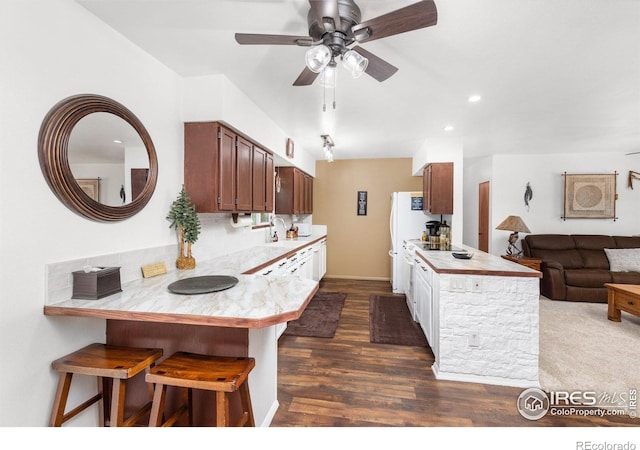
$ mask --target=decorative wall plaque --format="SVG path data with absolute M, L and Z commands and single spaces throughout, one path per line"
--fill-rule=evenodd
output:
M 290 158 L 294 158 L 294 143 L 292 139 L 290 138 L 287 139 L 286 148 L 286 156 Z
M 564 214 L 561 219 L 576 218 L 610 218 L 616 220 L 615 203 L 617 199 L 616 186 L 617 172 L 610 174 L 568 174 L 564 172 Z
M 366 216 L 367 214 L 367 191 L 358 191 L 357 202 L 357 215 L 360 216 Z

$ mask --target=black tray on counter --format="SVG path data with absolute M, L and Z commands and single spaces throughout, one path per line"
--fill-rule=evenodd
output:
M 168 290 L 177 294 L 192 295 L 216 292 L 228 289 L 236 285 L 239 281 L 236 277 L 223 275 L 211 275 L 207 276 L 200 276 L 183 279 L 172 283 L 168 286 Z

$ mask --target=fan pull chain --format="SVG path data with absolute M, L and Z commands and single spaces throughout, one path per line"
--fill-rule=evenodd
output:
M 334 86 L 333 93 L 333 108 L 335 111 L 336 107 L 336 98 L 335 100 L 336 94 L 337 86 Z
M 326 112 L 326 86 L 323 86 L 323 112 Z
M 323 86 L 323 112 L 326 112 L 326 86 Z M 333 104 L 332 104 L 334 111 L 336 108 L 336 87 L 334 87 L 333 90 Z

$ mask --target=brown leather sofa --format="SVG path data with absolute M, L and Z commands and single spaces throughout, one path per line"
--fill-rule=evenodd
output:
M 607 290 L 603 283 L 640 284 L 640 272 L 616 272 L 610 271 L 609 261 L 604 249 L 640 248 L 640 236 L 575 235 L 547 234 L 531 234 L 522 239 L 523 255 L 536 258 L 542 259 L 541 270 L 543 276 L 540 282 L 540 290 L 542 295 L 553 300 L 561 300 L 595 302 L 607 302 Z

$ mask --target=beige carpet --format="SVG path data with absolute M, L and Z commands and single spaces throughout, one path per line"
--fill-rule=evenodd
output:
M 541 297 L 540 304 L 540 355 L 539 360 L 540 372 L 539 377 L 542 388 L 546 390 L 589 390 L 609 393 L 626 391 L 630 388 L 640 388 L 640 318 L 622 312 L 622 322 L 612 322 L 607 319 L 607 304 L 601 304 L 554 301 Z

